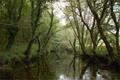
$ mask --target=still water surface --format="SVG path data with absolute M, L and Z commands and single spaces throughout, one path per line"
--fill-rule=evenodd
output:
M 97 80 L 120 80 L 120 74 L 117 72 L 111 72 L 107 70 L 99 70 L 96 72 L 96 76 L 92 76 L 91 71 L 90 69 L 87 69 L 82 78 L 83 79 L 77 79 L 79 78 L 74 79 L 71 77 L 69 77 L 64 74 L 60 74 L 59 79 L 57 80 L 94 80 L 92 79 Z M 93 77 L 95 78 L 92 78 Z

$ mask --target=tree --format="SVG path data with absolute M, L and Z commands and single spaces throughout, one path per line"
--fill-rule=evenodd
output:
M 18 25 L 20 20 L 22 16 L 22 12 L 24 1 L 22 0 L 2 0 L 1 3 L 2 10 L 1 14 L 3 17 L 4 18 L 0 20 L 2 20 L 1 23 L 2 21 L 1 25 L 6 26 L 4 27 L 7 31 L 9 36 L 8 37 L 8 41 L 6 47 L 7 50 L 9 50 L 12 46 L 15 40 L 15 38 L 17 34 L 17 33 L 19 30 L 19 29 Z M 4 20 L 5 19 L 7 20 Z

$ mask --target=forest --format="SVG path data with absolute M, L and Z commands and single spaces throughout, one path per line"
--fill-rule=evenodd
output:
M 120 80 L 120 0 L 0 0 L 0 80 Z

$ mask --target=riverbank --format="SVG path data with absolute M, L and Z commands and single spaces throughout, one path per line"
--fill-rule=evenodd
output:
M 81 57 L 82 61 L 86 63 L 87 64 L 91 65 L 95 65 L 99 67 L 100 69 L 107 70 L 117 71 L 120 72 L 120 63 L 118 59 L 119 58 L 116 58 L 112 61 L 108 55 L 90 55 L 86 54 L 88 55 L 81 55 Z

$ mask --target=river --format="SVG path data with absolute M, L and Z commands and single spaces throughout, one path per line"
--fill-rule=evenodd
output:
M 93 76 L 92 73 L 92 71 L 88 68 L 85 72 L 82 78 L 83 79 L 79 79 L 78 77 L 75 79 L 71 78 L 73 77 L 67 76 L 65 74 L 61 74 L 59 75 L 59 79 L 57 80 L 120 80 L 120 74 L 117 72 L 111 72 L 107 70 L 99 70 L 95 73 L 97 74 Z

